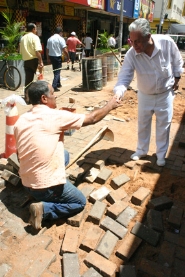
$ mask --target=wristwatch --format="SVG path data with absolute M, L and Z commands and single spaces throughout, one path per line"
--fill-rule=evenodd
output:
M 181 76 L 177 77 L 174 78 L 176 79 L 181 79 Z

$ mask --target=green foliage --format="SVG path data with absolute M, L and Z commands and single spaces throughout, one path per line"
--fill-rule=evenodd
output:
M 108 37 L 109 39 L 108 34 L 105 30 L 104 33 L 99 34 L 98 37 L 98 47 L 101 49 L 108 49 Z
M 125 45 L 121 46 L 126 49 L 124 50 L 128 51 L 130 48 L 129 44 L 127 44 Z
M 0 31 L 0 35 L 1 34 L 3 39 L 7 41 L 7 45 L 4 50 L 5 54 L 11 54 L 17 52 L 18 43 L 20 38 L 25 32 L 20 32 L 20 28 L 23 24 L 23 22 L 16 22 L 12 19 L 12 15 L 8 10 L 5 12 L 1 12 L 1 14 L 3 17 L 5 21 L 6 25 L 3 30 L 2 28 Z

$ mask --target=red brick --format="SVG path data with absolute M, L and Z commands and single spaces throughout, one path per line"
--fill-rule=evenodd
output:
M 90 267 L 92 266 L 96 270 L 100 273 L 101 273 L 102 276 L 107 277 L 113 277 L 115 276 L 116 268 L 117 270 L 116 264 L 110 261 L 98 254 L 92 251 L 89 253 L 88 253 L 84 261 L 87 266 Z
M 123 210 L 126 209 L 127 205 L 128 207 L 128 203 L 123 201 L 117 201 L 117 202 L 110 206 L 107 210 L 107 215 L 114 219 L 116 219 Z
M 117 201 L 121 200 L 128 196 L 124 188 L 122 187 L 116 190 L 111 191 L 107 196 L 106 198 L 108 202 L 109 201 L 112 205 L 113 204 Z
M 100 239 L 104 232 L 103 231 L 99 226 L 94 225 L 90 227 L 87 232 L 80 246 L 80 248 L 84 250 L 89 252 L 90 251 L 95 249 L 97 245 L 100 240 Z
M 150 193 L 150 190 L 149 189 L 144 187 L 140 187 L 136 192 L 134 192 L 132 196 L 131 201 L 134 205 L 141 205 L 146 198 Z
M 122 243 L 119 248 L 118 248 L 115 255 L 124 260 L 129 260 L 135 252 L 141 243 L 142 241 L 143 240 L 139 238 L 130 233 L 122 240 Z
M 171 269 L 168 268 L 164 266 L 158 264 L 152 261 L 147 260 L 143 258 L 139 266 L 139 270 L 140 272 L 148 274 L 147 276 L 163 277 L 170 277 L 171 275 Z M 154 274 L 155 272 L 155 276 Z
M 68 252 L 69 253 L 76 253 L 77 251 L 78 244 L 79 238 L 79 236 L 80 234 L 78 229 L 67 228 L 66 231 L 64 239 L 62 245 L 61 250 L 61 254 Z

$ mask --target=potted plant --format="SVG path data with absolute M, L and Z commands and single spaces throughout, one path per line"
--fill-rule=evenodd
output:
M 8 9 L 7 11 L 3 12 L 1 12 L 2 17 L 4 18 L 5 24 L 6 24 L 4 28 L 0 30 L 0 34 L 2 38 L 6 43 L 4 48 L 2 48 L 2 51 L 0 55 L 0 60 L 7 59 L 11 65 L 13 65 L 18 68 L 21 73 L 21 76 L 24 77 L 23 64 L 22 56 L 18 53 L 18 46 L 20 39 L 20 37 L 24 35 L 26 33 L 22 31 L 20 31 L 21 26 L 23 26 L 23 22 L 17 22 L 13 20 L 12 15 Z M 24 78 L 22 78 L 22 83 L 24 83 Z

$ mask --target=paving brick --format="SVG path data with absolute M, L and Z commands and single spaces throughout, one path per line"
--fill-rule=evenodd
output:
M 150 190 L 149 189 L 144 187 L 140 187 L 137 191 L 134 192 L 132 196 L 131 201 L 134 205 L 141 205 L 143 202 L 147 197 L 150 193 Z
M 79 227 L 80 227 L 80 225 L 84 217 L 85 212 L 85 208 L 83 211 L 74 216 L 67 219 L 67 223 L 72 226 Z
M 42 250 L 39 256 L 38 256 L 27 270 L 26 272 L 26 276 L 35 277 L 39 277 L 44 271 L 46 269 L 50 266 L 50 264 L 56 260 L 56 256 L 55 253 L 47 251 L 48 250 Z
M 130 180 L 130 179 L 126 174 L 122 174 L 112 179 L 110 184 L 114 189 L 118 189 L 119 188 Z
M 12 184 L 12 185 L 17 186 L 21 179 L 16 175 L 10 171 L 9 171 L 5 169 L 6 170 L 3 170 L 1 177 L 5 180 Z
M 0 178 L 0 189 L 5 187 L 6 181 L 4 179 Z
M 178 236 L 180 235 L 176 234 L 166 231 L 164 234 L 164 240 L 165 240 L 171 243 L 175 243 L 174 244 L 182 247 L 185 248 L 185 241 L 183 236 Z
M 102 170 L 104 168 L 105 164 L 104 160 L 98 160 L 94 165 L 94 167 L 100 170 Z
M 29 252 L 29 249 L 38 247 L 44 249 L 45 249 L 51 244 L 52 240 L 53 239 L 49 236 L 45 235 L 41 235 L 37 236 L 27 235 L 24 239 L 23 241 L 22 239 L 22 244 L 24 244 L 25 250 L 28 250 Z
M 80 269 L 79 264 L 78 255 L 74 253 L 65 253 L 63 256 L 63 275 L 61 276 L 66 277 L 80 277 Z
M 185 261 L 180 260 L 176 258 L 175 259 L 173 269 L 171 276 L 172 277 L 177 277 L 175 276 L 180 277 L 184 277 L 185 275 Z
M 163 241 L 160 251 L 159 255 L 158 256 L 158 263 L 160 263 L 160 264 L 165 266 L 170 267 L 173 265 L 175 250 L 175 245 L 166 241 Z
M 119 240 L 117 236 L 116 236 L 111 232 L 108 230 L 102 238 L 97 247 L 96 248 L 96 252 L 108 259 L 111 255 L 118 241 Z
M 147 220 L 148 226 L 154 230 L 156 230 L 158 232 L 162 232 L 164 231 L 163 222 L 162 214 L 161 212 L 156 210 L 150 209 L 147 214 Z
M 185 248 L 178 246 L 177 246 L 175 250 L 175 257 L 181 260 L 185 261 Z
M 111 202 L 109 203 L 113 204 L 118 201 L 123 199 L 128 196 L 124 188 L 122 187 L 118 189 L 110 192 L 107 196 L 106 198 L 108 202 Z
M 153 277 L 171 277 L 171 269 L 168 268 L 164 266 L 158 264 L 152 261 L 147 260 L 143 258 L 141 261 L 138 270 L 139 268 L 139 272 L 146 273 L 148 277 L 150 276 Z
M 119 247 L 116 252 L 116 256 L 124 260 L 129 260 L 135 252 L 141 243 L 142 241 L 143 240 L 130 233 L 122 240 L 122 244 Z
M 173 203 L 173 202 L 169 197 L 165 196 L 161 196 L 150 200 L 148 203 L 148 207 L 152 209 L 159 210 L 170 209 L 172 207 Z
M 180 229 L 180 235 L 184 237 L 185 237 L 185 218 L 183 218 L 182 223 Z
M 136 161 L 129 161 L 123 164 L 125 165 L 125 166 L 130 169 L 134 169 L 135 165 L 136 165 Z
M 168 223 L 173 227 L 178 229 L 180 228 L 183 214 L 183 209 L 180 207 L 174 206 L 174 204 L 171 208 L 168 220 Z
M 94 167 L 93 167 L 88 171 L 87 172 L 85 175 L 84 179 L 89 182 L 92 183 L 93 183 L 95 179 L 96 179 L 100 172 L 100 170 Z
M 148 243 L 154 246 L 156 246 L 160 238 L 160 234 L 158 233 L 152 229 L 139 222 L 136 222 L 136 223 L 133 228 L 132 227 L 131 233 L 146 241 Z
M 102 236 L 104 231 L 99 227 L 95 225 L 92 225 L 88 230 L 86 234 L 81 243 L 80 248 L 88 252 L 90 252 L 90 251 L 95 249 Z
M 89 267 L 93 267 L 96 270 L 101 273 L 102 276 L 106 277 L 110 277 L 114 276 L 114 275 L 116 271 L 117 265 L 112 262 L 108 260 L 100 255 L 92 251 L 91 252 L 87 254 L 86 258 L 84 260 L 85 264 Z
M 136 270 L 134 265 L 122 265 L 120 266 L 119 277 L 137 277 L 136 274 Z
M 7 160 L 9 164 L 11 164 L 18 172 L 20 165 L 20 164 L 18 160 L 17 154 L 15 153 L 14 153 L 10 155 Z
M 110 206 L 107 210 L 107 215 L 112 218 L 115 219 L 119 216 L 121 212 L 127 208 L 128 204 L 128 202 L 121 201 L 117 201 L 117 202 Z
M 113 172 L 105 167 L 103 167 L 103 168 L 100 172 L 98 176 L 95 181 L 100 184 L 104 184 L 108 179 L 111 175 L 112 173 Z
M 82 277 L 101 277 L 103 276 L 99 274 L 95 269 L 91 267 L 92 268 L 90 268 L 84 273 Z
M 121 158 L 114 155 L 110 155 L 108 158 L 109 163 L 114 164 L 124 164 L 124 160 L 121 159 Z
M 60 250 L 61 255 L 64 253 L 76 253 L 77 251 L 78 244 L 79 240 L 80 233 L 78 229 L 74 229 L 68 228 L 66 230 L 64 239 L 61 247 L 61 252 Z
M 117 222 L 115 221 L 111 218 L 107 216 L 103 219 L 103 220 L 100 225 L 101 228 L 107 231 L 108 230 L 109 230 L 117 236 L 118 236 L 119 239 L 122 239 L 126 234 L 128 230 L 128 229 L 123 226 Z
M 95 224 L 99 224 L 105 212 L 106 208 L 107 205 L 104 203 L 97 200 L 93 206 L 89 214 L 88 219 L 89 220 L 90 220 Z
M 90 197 L 89 196 L 95 188 L 94 186 L 90 185 L 85 185 L 81 190 L 81 191 L 86 198 Z
M 102 201 L 102 200 L 106 198 L 106 197 L 110 192 L 110 191 L 107 187 L 103 186 L 101 188 L 97 189 L 98 190 L 92 192 L 89 197 L 89 200 L 94 203 L 96 200 Z
M 117 218 L 116 221 L 123 225 L 123 226 L 128 227 L 129 224 L 132 219 L 137 215 L 137 211 L 132 208 L 129 206 L 127 207 L 123 210 Z

